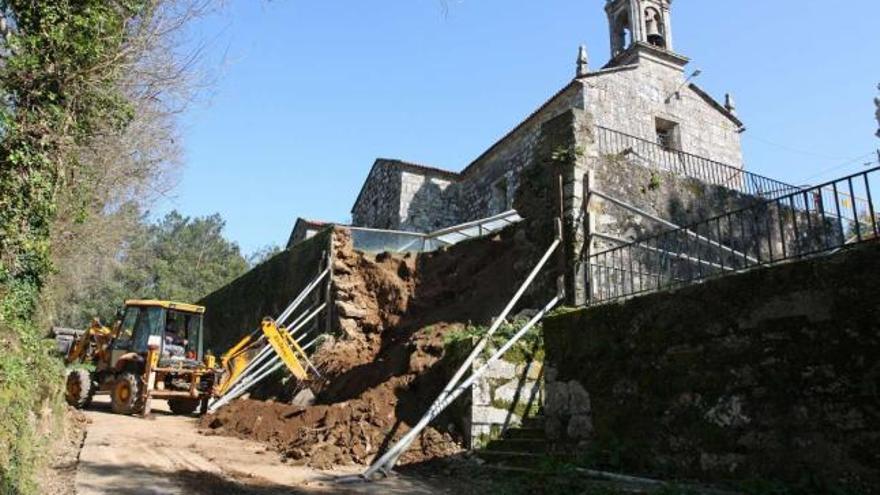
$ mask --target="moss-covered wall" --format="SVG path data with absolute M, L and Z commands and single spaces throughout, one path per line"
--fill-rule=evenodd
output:
M 258 328 L 263 317 L 277 317 L 289 304 L 320 272 L 326 265 L 324 261 L 330 249 L 330 241 L 333 230 L 328 229 L 307 240 L 302 242 L 280 253 L 219 290 L 207 296 L 198 303 L 206 307 L 205 326 L 205 348 L 213 350 L 218 355 L 228 349 L 245 335 Z
M 830 493 L 830 486 L 845 486 L 853 493 L 873 493 L 880 480 L 880 244 L 873 244 L 825 257 L 740 274 L 669 292 L 649 295 L 624 302 L 558 314 L 545 321 L 548 433 L 562 443 L 574 441 L 601 463 L 632 472 L 713 480 L 758 478 L 812 484 L 815 493 Z

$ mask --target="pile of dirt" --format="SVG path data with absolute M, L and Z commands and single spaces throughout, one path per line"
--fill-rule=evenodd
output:
M 447 333 L 464 328 L 469 322 L 486 323 L 499 312 L 533 263 L 534 254 L 513 228 L 491 238 L 479 239 L 435 253 L 419 255 L 366 254 L 353 249 L 349 232 L 338 229 L 334 236 L 334 298 L 342 336 L 324 342 L 312 358 L 323 377 L 309 384 L 317 399 L 312 407 L 298 407 L 279 402 L 237 401 L 203 420 L 203 426 L 216 433 L 240 436 L 266 442 L 295 462 L 321 469 L 352 463 L 365 464 L 409 430 L 416 423 L 448 381 L 461 359 L 450 354 L 445 344 Z M 441 429 L 427 428 L 400 461 L 409 463 L 447 456 L 460 450 L 461 424 L 449 412 L 432 423 Z

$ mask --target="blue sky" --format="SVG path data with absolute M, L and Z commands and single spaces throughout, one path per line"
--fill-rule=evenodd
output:
M 184 116 L 185 164 L 179 186 L 154 208 L 157 215 L 174 208 L 189 216 L 219 212 L 227 222 L 227 235 L 248 252 L 270 243 L 284 244 L 297 216 L 346 222 L 356 195 L 375 157 L 399 158 L 458 171 L 571 79 L 578 44 L 587 44 L 593 68 L 608 60 L 608 34 L 602 0 L 450 0 L 447 13 L 439 0 L 230 0 L 226 9 L 192 28 L 209 42 L 207 61 L 219 75 L 208 102 L 196 105 Z M 691 67 L 704 70 L 697 83 L 718 98 L 732 91 L 748 129 L 743 140 L 748 169 L 795 183 L 814 183 L 863 168 L 880 142 L 873 134 L 876 129 L 873 100 L 880 77 L 880 1 L 850 0 L 844 9 L 836 2 L 812 0 L 742 0 L 736 1 L 676 0 L 673 5 L 673 33 L 677 51 L 693 59 Z

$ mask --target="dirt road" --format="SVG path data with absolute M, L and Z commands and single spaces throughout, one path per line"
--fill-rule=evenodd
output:
M 201 435 L 196 428 L 196 419 L 169 415 L 163 401 L 154 403 L 153 416 L 147 419 L 111 414 L 107 398 L 97 398 L 86 414 L 91 421 L 80 455 L 75 480 L 77 495 L 206 494 L 303 494 L 326 493 L 387 494 L 434 494 L 447 492 L 422 481 L 406 478 L 396 478 L 365 485 L 340 485 L 333 480 L 341 475 L 360 473 L 360 468 L 327 473 L 281 463 L 280 456 L 260 444 L 227 437 Z

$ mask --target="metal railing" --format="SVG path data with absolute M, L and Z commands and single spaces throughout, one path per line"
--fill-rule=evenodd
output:
M 612 155 L 622 155 L 631 154 L 645 161 L 646 166 L 675 173 L 707 182 L 761 198 L 770 199 L 792 193 L 800 189 L 799 187 L 744 170 L 740 168 L 665 146 L 652 141 L 601 126 L 596 126 L 596 143 L 600 153 Z
M 367 252 L 431 252 L 445 246 L 450 246 L 466 240 L 485 236 L 498 231 L 510 225 L 520 222 L 523 218 L 514 210 L 510 210 L 503 213 L 489 217 L 445 228 L 427 234 L 423 233 L 376 229 L 357 227 L 347 227 L 352 233 L 354 247 L 359 250 Z
M 849 245 L 880 238 L 880 220 L 877 209 L 877 197 L 871 193 L 880 189 L 880 167 L 777 197 L 753 206 L 629 243 L 601 233 L 591 234 L 598 239 L 623 244 L 589 256 L 587 275 L 591 305 L 599 303 L 680 286 L 710 278 L 748 270 L 793 259 L 833 252 Z

